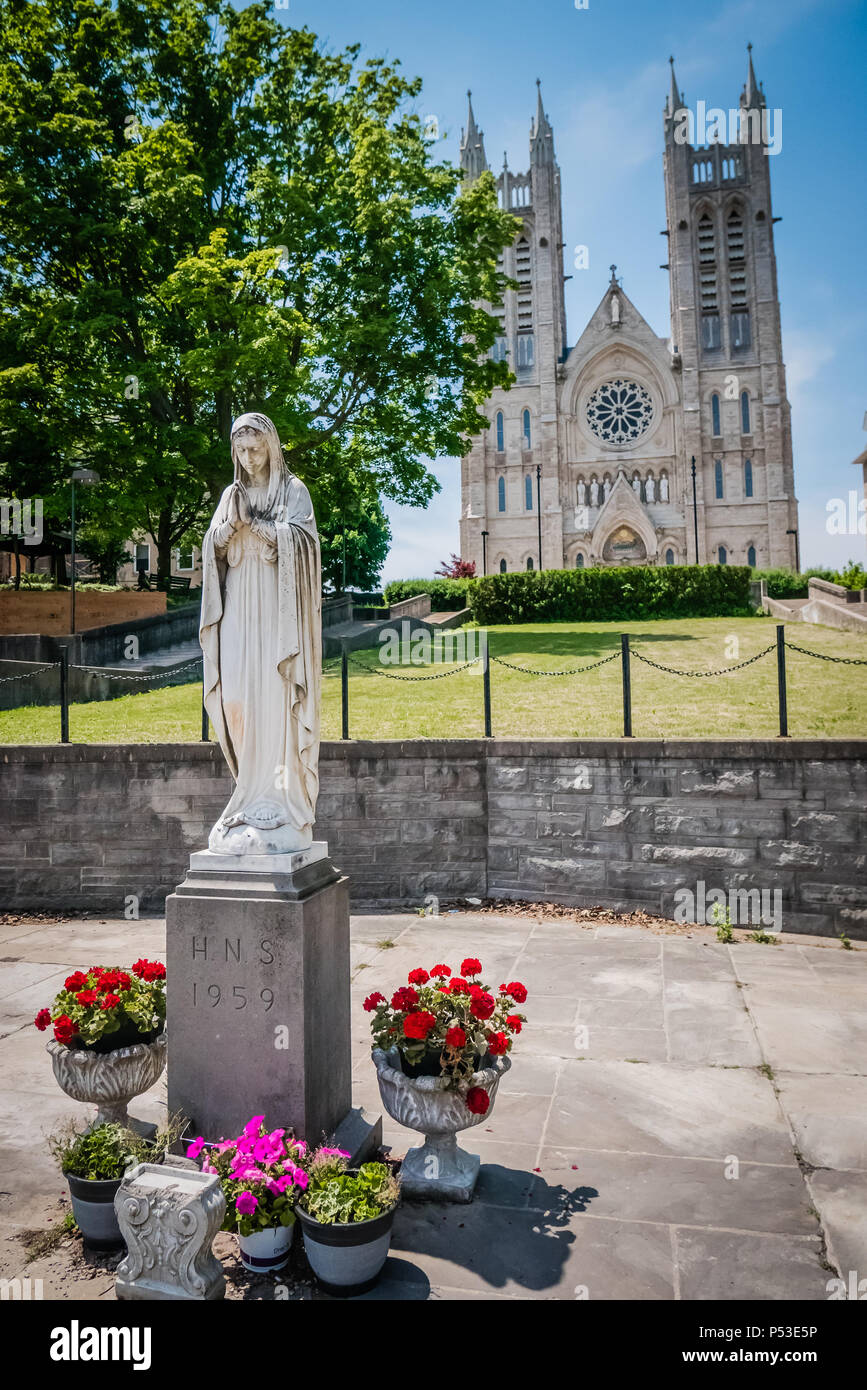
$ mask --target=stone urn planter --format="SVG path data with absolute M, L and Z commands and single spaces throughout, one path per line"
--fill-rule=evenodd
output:
M 53 1039 L 46 1044 L 58 1085 L 72 1098 L 83 1103 L 97 1104 L 98 1110 L 96 1125 L 106 1122 L 128 1123 L 127 1103 L 134 1097 L 150 1089 L 165 1069 L 167 1054 L 167 1037 L 164 1031 L 152 1042 L 136 1044 L 101 1053 L 83 1048 L 72 1048 Z
M 457 1146 L 456 1134 L 490 1117 L 501 1077 L 511 1066 L 508 1056 L 487 1059 L 489 1063 L 470 1078 L 469 1087 L 483 1089 L 490 1099 L 486 1113 L 471 1113 L 461 1092 L 446 1089 L 443 1077 L 423 1076 L 410 1077 L 404 1074 L 396 1051 L 385 1052 L 374 1047 L 372 1054 L 383 1104 L 389 1115 L 400 1125 L 421 1132 L 425 1143 L 409 1150 L 401 1166 L 401 1189 L 407 1198 L 468 1202 L 472 1200 L 481 1160 Z

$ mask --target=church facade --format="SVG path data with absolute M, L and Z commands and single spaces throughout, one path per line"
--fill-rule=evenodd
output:
M 744 137 L 759 131 L 766 102 L 749 58 L 748 78 L 740 97 L 740 134 L 735 143 L 695 148 L 684 139 L 686 109 L 673 72 L 664 115 L 664 154 L 671 335 L 659 338 L 629 298 L 614 268 L 604 296 L 574 346 L 567 347 L 560 173 L 555 158 L 553 132 L 539 94 L 527 173 L 502 172 L 496 182 L 500 203 L 521 219 L 521 227 L 500 266 L 518 285 L 493 312 L 501 324 L 493 355 L 507 358 L 516 380 L 508 391 L 497 388 L 485 409 L 490 422 L 462 461 L 461 557 L 487 572 L 625 564 L 721 563 L 797 567 L 797 512 L 775 261 L 769 159 L 764 144 Z M 489 166 L 471 104 L 460 150 L 465 181 L 473 181 Z

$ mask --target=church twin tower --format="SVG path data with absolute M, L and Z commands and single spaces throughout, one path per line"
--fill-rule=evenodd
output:
M 617 564 L 681 564 L 698 562 L 797 567 L 798 552 L 790 419 L 783 362 L 770 188 L 769 113 L 751 58 L 738 109 L 725 113 L 729 135 L 702 148 L 694 144 L 696 121 L 678 90 L 672 60 L 671 89 L 664 113 L 667 268 L 670 276 L 671 337 L 658 337 L 625 294 L 614 266 L 603 298 L 574 346 L 567 347 L 560 172 L 555 160 L 553 133 L 540 96 L 530 138 L 530 169 L 516 175 L 505 166 L 496 181 L 500 204 L 520 218 L 521 227 L 500 266 L 518 285 L 492 313 L 501 325 L 492 355 L 507 359 L 516 379 L 510 390 L 495 389 L 486 408 L 490 423 L 462 461 L 461 555 L 489 573 L 539 568 L 548 568 Z M 459 153 L 466 182 L 489 168 L 471 102 Z

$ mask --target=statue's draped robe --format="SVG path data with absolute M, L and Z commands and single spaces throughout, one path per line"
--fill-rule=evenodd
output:
M 303 482 L 273 461 L 268 489 L 247 488 L 254 509 L 263 515 L 229 535 L 230 487 L 223 494 L 203 543 L 203 583 L 200 637 L 203 653 L 205 705 L 236 783 L 235 792 L 213 832 L 217 837 L 234 824 L 248 824 L 264 830 L 287 824 L 303 833 L 312 829 L 317 795 L 321 664 L 321 608 L 320 551 L 311 498 Z

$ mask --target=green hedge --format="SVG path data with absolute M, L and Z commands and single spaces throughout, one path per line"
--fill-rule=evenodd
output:
M 468 586 L 475 581 L 468 579 L 430 578 L 432 579 L 410 579 L 393 581 L 387 584 L 384 591 L 387 604 L 397 603 L 421 594 L 429 594 L 431 598 L 431 608 L 433 612 L 444 612 L 460 610 L 468 605 L 467 592 Z
M 751 570 L 746 566 L 704 566 L 614 567 L 501 574 L 469 581 L 469 601 L 475 620 L 481 624 L 510 624 L 553 621 L 608 621 L 650 618 L 737 616 L 751 614 L 750 591 Z
M 785 568 L 757 569 L 753 571 L 753 580 L 765 580 L 769 597 L 778 599 L 808 597 L 808 581 L 811 576 L 837 582 L 834 571 L 820 569 L 811 569 L 800 574 Z

